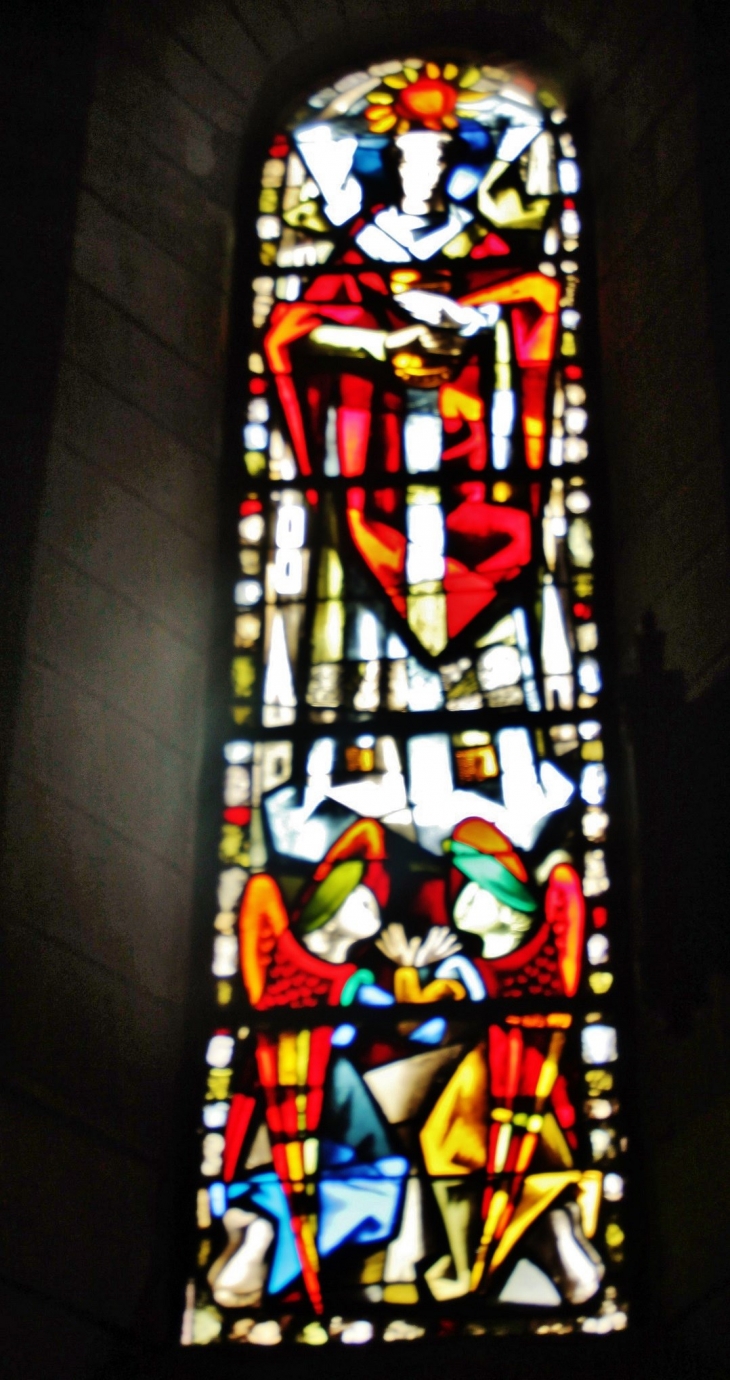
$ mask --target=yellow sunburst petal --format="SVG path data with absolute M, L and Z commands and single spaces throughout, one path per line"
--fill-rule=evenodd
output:
M 445 128 L 454 129 L 458 127 L 458 120 L 455 116 L 446 114 L 442 118 L 442 123 Z
M 381 105 L 388 105 L 392 104 L 394 98 L 390 93 L 381 91 L 372 91 L 368 97 L 370 104 Z
M 433 62 L 427 62 L 425 71 L 427 76 L 432 79 L 438 79 L 441 75 L 441 71 L 438 65 Z
M 459 80 L 459 86 L 463 88 L 469 88 L 480 78 L 480 70 L 473 66 L 466 69 L 462 74 Z
M 400 74 L 395 75 L 384 77 L 384 84 L 390 88 L 399 90 L 405 88 L 408 84 L 407 78 Z
M 418 71 L 414 67 L 406 66 L 403 70 L 404 76 L 410 84 L 416 81 L 418 77 Z
M 410 129 L 410 121 L 404 118 L 398 121 L 396 133 L 399 135 L 407 133 Z
M 445 64 L 443 71 L 443 76 L 445 80 L 452 81 L 458 74 L 458 66 L 450 62 Z
M 374 133 L 384 133 L 389 131 L 396 123 L 396 116 L 389 111 L 381 116 L 377 121 L 371 123 L 371 128 Z

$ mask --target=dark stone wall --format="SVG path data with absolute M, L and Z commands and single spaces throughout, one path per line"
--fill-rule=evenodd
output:
M 0 1318 L 4 1373 L 25 1379 L 228 1372 L 214 1354 L 176 1357 L 180 1275 L 175 1187 L 185 1168 L 191 976 L 205 875 L 204 766 L 226 601 L 219 593 L 226 373 L 238 215 L 265 128 L 294 93 L 348 62 L 431 43 L 537 59 L 561 77 L 581 125 L 593 198 L 600 393 L 615 590 L 615 675 L 625 749 L 623 807 L 628 878 L 625 930 L 633 989 L 637 1167 L 636 1293 L 642 1324 L 615 1349 L 489 1354 L 486 1363 L 510 1375 L 565 1366 L 570 1374 L 722 1375 L 728 1334 L 730 1195 L 724 1170 L 730 1133 L 730 957 L 727 930 L 728 720 L 730 632 L 730 540 L 726 507 L 727 277 L 722 191 L 706 137 L 727 140 L 722 77 L 729 39 L 704 0 L 695 14 L 683 0 L 504 0 L 474 5 L 470 0 L 145 0 L 88 1 L 75 7 L 26 6 L 10 26 L 6 63 L 16 171 L 11 206 L 19 344 L 6 365 L 15 422 L 8 532 L 2 555 L 10 576 L 2 608 L 8 634 L 3 710 L 10 723 L 4 834 L 2 965 Z M 637 659 L 635 633 L 648 610 L 662 634 L 647 622 Z M 245 230 L 237 257 L 245 280 Z

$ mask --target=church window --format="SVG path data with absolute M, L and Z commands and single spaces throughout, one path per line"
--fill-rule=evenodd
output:
M 197 1261 L 182 1332 L 186 1343 L 337 1345 L 504 1332 L 609 1332 L 627 1326 L 622 1278 L 625 1139 L 621 1119 L 621 1038 L 615 1022 L 610 832 L 613 784 L 607 759 L 600 608 L 607 602 L 602 568 L 594 569 L 595 452 L 583 330 L 581 170 L 560 94 L 522 70 L 407 56 L 349 73 L 305 100 L 273 137 L 261 171 L 247 379 L 242 381 L 238 577 L 233 594 L 230 735 L 224 746 L 217 906 L 211 902 L 213 1011 L 201 1118 Z

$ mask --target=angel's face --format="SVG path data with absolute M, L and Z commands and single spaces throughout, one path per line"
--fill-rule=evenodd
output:
M 411 215 L 425 215 L 429 211 L 431 197 L 445 166 L 443 147 L 451 137 L 438 131 L 410 131 L 398 137 L 395 142 L 401 154 L 399 171 L 403 191 L 402 210 Z
M 325 924 L 304 936 L 303 943 L 310 952 L 333 963 L 345 963 L 352 944 L 358 941 L 370 938 L 381 929 L 381 919 L 378 903 L 372 891 L 366 886 L 358 884 L 339 908 Z
M 359 884 L 349 895 L 342 905 L 324 928 L 332 927 L 332 932 L 337 932 L 338 936 L 354 941 L 372 937 L 380 929 L 381 923 L 379 905 L 373 893 L 367 886 Z
M 454 921 L 457 928 L 464 932 L 477 934 L 482 940 L 483 958 L 494 959 L 506 955 L 519 946 L 525 934 L 531 927 L 531 917 L 501 902 L 489 891 L 472 881 L 465 886 L 458 896 L 454 910 Z

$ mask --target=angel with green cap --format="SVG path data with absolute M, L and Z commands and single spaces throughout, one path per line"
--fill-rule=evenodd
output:
M 585 910 L 581 881 L 567 854 L 552 854 L 539 871 L 538 882 L 547 881 L 543 914 L 537 890 L 530 880 L 527 869 L 508 838 L 498 828 L 477 817 L 461 821 L 444 845 L 456 873 L 467 881 L 459 890 L 453 905 L 453 921 L 459 932 L 478 935 L 482 946 L 481 955 L 472 960 L 490 995 L 575 995 L 580 977 Z

